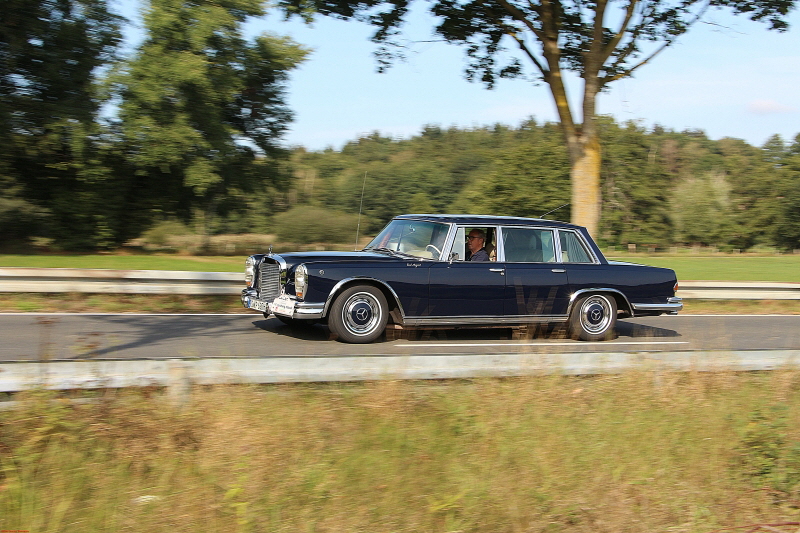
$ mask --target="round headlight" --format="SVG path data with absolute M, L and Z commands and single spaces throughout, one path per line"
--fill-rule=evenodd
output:
M 306 267 L 301 264 L 295 270 L 295 293 L 298 299 L 302 299 L 305 293 L 307 285 L 307 274 Z
M 246 259 L 245 264 L 245 281 L 248 287 L 252 287 L 254 282 L 255 272 L 255 259 L 251 256 Z

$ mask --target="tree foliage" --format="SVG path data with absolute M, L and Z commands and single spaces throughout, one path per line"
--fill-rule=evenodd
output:
M 54 2 L 39 0 L 1 0 L 0 8 L 0 145 L 0 233 L 21 239 L 46 227 L 69 241 L 77 228 L 86 231 L 87 240 L 93 244 L 104 238 L 82 224 L 88 218 L 94 218 L 98 226 L 105 226 L 103 209 L 95 210 L 105 188 L 97 182 L 95 171 L 100 162 L 95 145 L 97 130 L 95 122 L 100 104 L 94 85 L 96 72 L 113 60 L 120 37 L 119 27 L 121 19 L 109 11 L 103 0 L 65 0 Z
M 605 150 L 602 161 L 603 213 L 598 239 L 607 244 L 666 248 L 677 244 L 746 249 L 756 246 L 799 247 L 796 219 L 800 173 L 800 138 L 790 148 L 774 138 L 759 149 L 737 139 L 710 140 L 699 131 L 673 132 L 657 126 L 650 131 L 633 122 L 618 124 L 608 117 L 600 117 L 600 133 Z M 433 211 L 537 217 L 556 209 L 545 218 L 570 220 L 568 155 L 557 125 L 527 120 L 516 128 L 499 126 L 460 130 L 426 126 L 420 134 L 405 140 L 393 140 L 376 133 L 347 144 L 341 151 L 310 152 L 297 148 L 292 159 L 295 170 L 292 199 L 295 205 L 315 205 L 357 214 L 360 205 L 370 220 L 367 231 L 376 231 L 397 213 Z
M 283 153 L 278 142 L 292 116 L 284 101 L 287 76 L 304 58 L 307 51 L 287 38 L 262 35 L 249 42 L 243 38 L 243 25 L 247 18 L 264 15 L 261 2 L 254 0 L 229 0 L 225 2 L 170 0 L 152 0 L 145 12 L 146 39 L 132 59 L 122 65 L 114 79 L 114 90 L 120 97 L 119 129 L 129 154 L 128 159 L 153 184 L 153 193 L 148 197 L 150 209 L 179 216 L 184 219 L 199 218 L 206 234 L 217 214 L 240 210 L 247 205 L 239 199 L 251 194 L 261 194 L 279 178 L 282 168 L 278 161 Z
M 794 0 L 625 0 L 621 2 L 570 0 L 532 2 L 523 0 L 428 0 L 427 5 L 436 22 L 434 32 L 447 42 L 464 46 L 468 60 L 466 79 L 479 81 L 491 88 L 499 78 L 522 77 L 547 84 L 557 110 L 571 164 L 573 220 L 595 232 L 600 220 L 601 195 L 600 191 L 601 153 L 596 115 L 598 94 L 614 81 L 631 76 L 700 20 L 709 8 L 728 8 L 733 12 L 767 24 L 769 28 L 782 31 L 787 28 L 785 17 L 794 6 Z M 376 26 L 373 40 L 380 45 L 377 54 L 381 68 L 387 67 L 403 50 L 401 29 L 409 7 L 409 0 L 280 0 L 288 14 L 298 13 L 310 18 L 315 13 L 343 18 L 357 18 Z M 565 75 L 568 71 L 575 74 L 584 82 L 579 107 L 571 107 Z

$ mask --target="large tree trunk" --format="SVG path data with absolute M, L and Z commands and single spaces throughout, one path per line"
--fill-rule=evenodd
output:
M 586 227 L 590 234 L 597 235 L 600 220 L 601 204 L 600 172 L 601 168 L 601 149 L 597 133 L 583 135 L 570 148 L 571 170 L 570 174 L 571 182 L 571 196 L 572 212 L 571 221 L 575 224 Z

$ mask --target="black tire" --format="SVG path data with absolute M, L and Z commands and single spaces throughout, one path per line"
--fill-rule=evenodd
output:
M 328 325 L 330 329 L 340 340 L 350 343 L 369 343 L 379 338 L 384 331 L 388 320 L 388 307 L 386 299 L 382 292 L 374 286 L 360 285 L 345 289 L 336 299 L 332 305 L 328 317 Z
M 606 294 L 593 294 L 578 298 L 570 314 L 569 321 L 569 334 L 573 339 L 587 341 L 599 341 L 612 339 L 615 335 L 615 327 L 617 316 L 617 306 L 616 301 L 613 297 Z

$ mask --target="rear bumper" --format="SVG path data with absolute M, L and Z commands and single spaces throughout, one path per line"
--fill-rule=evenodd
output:
M 667 303 L 631 303 L 635 315 L 638 311 L 643 314 L 662 313 L 670 314 L 674 315 L 683 309 L 682 299 L 678 297 L 667 297 Z

